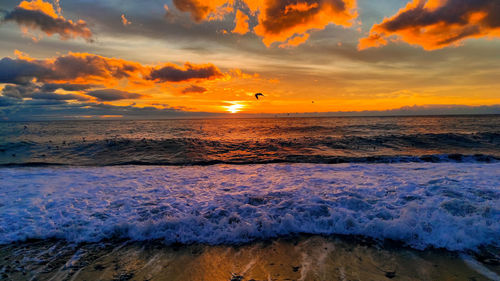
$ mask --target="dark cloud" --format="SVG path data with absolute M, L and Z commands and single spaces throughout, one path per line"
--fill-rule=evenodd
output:
M 27 98 L 38 100 L 53 100 L 66 101 L 71 100 L 82 101 L 86 101 L 91 98 L 80 95 L 74 94 L 61 94 L 55 93 L 50 90 L 44 89 L 45 85 L 41 86 L 37 85 L 33 83 L 23 85 L 5 85 L 1 93 L 3 97 L 6 97 L 21 100 Z
M 67 91 L 83 91 L 92 88 L 98 87 L 100 85 L 86 84 L 81 84 L 61 83 L 46 83 L 41 87 L 41 91 L 47 91 L 52 92 L 56 90 L 61 89 Z
M 168 64 L 162 67 L 152 69 L 150 73 L 145 79 L 152 80 L 162 82 L 179 82 L 195 80 L 210 80 L 222 77 L 223 75 L 221 71 L 215 66 L 211 64 L 203 65 L 194 65 L 187 62 L 182 69 L 176 65 Z
M 51 100 L 68 101 L 72 100 L 81 101 L 88 101 L 89 99 L 88 97 L 80 96 L 82 95 L 70 94 L 60 94 L 49 92 L 36 92 L 31 95 L 32 99 Z
M 72 79 L 90 76 L 95 76 L 108 79 L 109 78 L 114 78 L 118 79 L 130 77 L 133 73 L 138 71 L 141 67 L 140 64 L 119 59 L 109 58 L 91 54 L 81 53 L 70 53 L 70 54 L 56 58 L 51 65 L 53 71 L 52 75 L 55 77 L 48 77 L 54 79 Z
M 88 27 L 86 22 L 82 20 L 75 22 L 68 20 L 56 13 L 52 4 L 39 0 L 34 0 L 30 2 L 24 0 L 13 10 L 6 14 L 3 20 L 6 22 L 11 21 L 15 22 L 19 25 L 32 29 L 38 29 L 50 36 L 58 33 L 61 39 L 65 40 L 78 37 L 82 37 L 88 41 L 92 41 L 92 33 Z
M 5 85 L 2 91 L 2 95 L 8 97 L 17 99 L 30 98 L 33 93 L 39 90 L 37 86 L 35 84 L 29 83 L 31 84 L 15 85 Z
M 194 80 L 211 80 L 225 76 L 218 68 L 212 64 L 195 65 L 187 63 L 182 67 L 169 63 L 162 66 L 154 67 L 146 66 L 139 63 L 115 58 L 111 58 L 85 53 L 71 53 L 53 59 L 37 60 L 23 57 L 15 59 L 7 58 L 0 59 L 0 83 L 21 84 L 26 84 L 33 81 L 46 83 L 48 88 L 58 87 L 70 91 L 78 91 L 102 84 L 109 88 L 114 86 L 122 79 L 127 79 L 131 82 L 150 84 L 152 80 L 157 83 L 172 82 L 184 82 Z M 86 83 L 93 84 L 85 87 Z
M 34 63 L 30 61 L 19 59 L 13 59 L 5 57 L 0 60 L 0 83 L 4 83 L 25 84 L 31 81 L 35 77 L 47 77 L 52 71 L 45 66 L 41 64 Z
M 18 100 L 4 96 L 0 96 L 0 107 L 5 107 L 14 105 L 18 102 L 16 101 Z
M 105 89 L 101 90 L 97 90 L 88 92 L 85 94 L 96 98 L 100 101 L 114 101 L 128 99 L 137 99 L 143 97 L 139 94 L 126 92 L 127 91 L 122 91 L 114 89 Z
M 117 79 L 126 78 L 138 72 L 142 67 L 140 64 L 119 59 L 102 57 L 97 55 L 82 53 L 70 53 L 70 54 L 58 57 L 54 59 L 39 60 L 20 58 L 15 59 L 7 58 L 0 59 L 0 83 L 9 83 L 20 84 L 27 83 L 35 79 L 42 82 L 60 80 L 74 80 L 80 78 L 93 78 L 97 80 L 107 80 L 112 78 Z
M 433 0 L 414 0 L 391 18 L 385 19 L 382 23 L 374 25 L 371 30 L 369 36 L 360 40 L 359 47 L 361 49 L 386 45 L 390 36 L 394 35 L 408 43 L 421 46 L 427 50 L 433 50 L 456 44 L 467 38 L 482 37 L 500 37 L 500 1 L 496 0 L 449 0 L 445 1 Z
M 207 89 L 203 87 L 195 85 L 190 85 L 192 86 L 187 87 L 182 90 L 182 93 L 186 94 L 187 93 L 203 93 L 207 91 Z

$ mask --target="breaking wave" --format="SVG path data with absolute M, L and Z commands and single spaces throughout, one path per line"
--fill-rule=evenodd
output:
M 500 239 L 500 163 L 483 164 L 473 163 L 405 163 L 401 164 L 343 164 L 335 165 L 313 164 L 221 165 L 198 167 L 154 166 L 2 168 L 0 172 L 1 183 L 0 188 L 0 243 L 8 243 L 30 239 L 58 238 L 73 242 L 93 242 L 116 237 L 137 240 L 161 239 L 168 243 L 189 243 L 232 244 L 302 233 L 329 235 L 360 235 L 377 239 L 397 240 L 411 247 L 422 249 L 429 247 L 445 248 L 451 250 L 474 250 L 483 245 L 497 246 Z

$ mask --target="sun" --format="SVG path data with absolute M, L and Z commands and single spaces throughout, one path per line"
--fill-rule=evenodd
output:
M 245 106 L 245 105 L 235 102 L 229 102 L 232 104 L 228 106 L 224 106 L 227 112 L 233 113 L 237 113 L 241 111 Z

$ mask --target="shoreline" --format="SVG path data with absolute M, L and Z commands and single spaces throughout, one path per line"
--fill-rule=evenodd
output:
M 95 243 L 72 244 L 61 240 L 43 240 L 0 245 L 0 278 L 10 280 L 235 280 L 392 280 L 500 280 L 500 264 L 494 257 L 500 254 L 497 249 L 488 257 L 471 256 L 458 252 L 452 252 L 441 249 L 429 249 L 420 251 L 400 246 L 390 242 L 380 243 L 360 237 L 301 235 L 235 245 L 212 245 L 200 244 L 182 245 L 178 244 L 167 245 L 158 240 L 152 241 L 111 240 Z

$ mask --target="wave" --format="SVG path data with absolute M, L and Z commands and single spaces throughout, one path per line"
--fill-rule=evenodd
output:
M 0 143 L 0 165 L 30 165 L 42 163 L 64 165 L 93 165 L 98 166 L 131 164 L 136 165 L 207 165 L 224 163 L 231 164 L 274 163 L 381 163 L 404 162 L 457 162 L 466 161 L 491 162 L 500 160 L 500 133 L 457 134 L 446 133 L 438 134 L 390 135 L 365 137 L 361 136 L 277 138 L 239 139 L 186 138 L 154 139 L 114 138 L 106 139 L 47 142 L 23 141 Z
M 0 164 L 0 168 L 13 167 L 39 167 L 62 166 L 76 166 L 80 167 L 91 166 L 125 166 L 129 165 L 140 166 L 206 166 L 222 164 L 237 165 L 268 164 L 304 164 L 308 163 L 313 164 L 334 164 L 357 163 L 361 164 L 402 163 L 495 163 L 500 162 L 500 157 L 493 155 L 489 155 L 477 154 L 473 155 L 453 154 L 438 154 L 434 155 L 409 156 L 411 155 L 392 156 L 382 155 L 378 156 L 358 157 L 324 156 L 302 156 L 292 155 L 282 159 L 258 160 L 247 160 L 243 159 L 233 160 L 195 160 L 177 161 L 173 162 L 160 160 L 156 161 L 128 160 L 121 160 L 100 162 L 82 163 L 71 164 L 62 162 L 46 162 L 42 161 L 24 162 L 10 162 Z
M 482 246 L 500 246 L 500 181 L 498 177 L 500 163 L 483 164 L 473 163 L 407 163 L 403 164 L 345 164 L 335 165 L 313 164 L 227 165 L 217 165 L 201 167 L 155 166 L 7 168 L 0 169 L 2 181 L 0 203 L 0 243 L 9 243 L 31 239 L 59 238 L 72 242 L 94 242 L 110 238 L 124 238 L 136 240 L 162 239 L 167 243 L 184 243 L 235 244 L 302 233 L 328 235 L 360 235 L 377 239 L 392 239 L 417 249 L 433 247 L 457 251 L 475 250 Z

